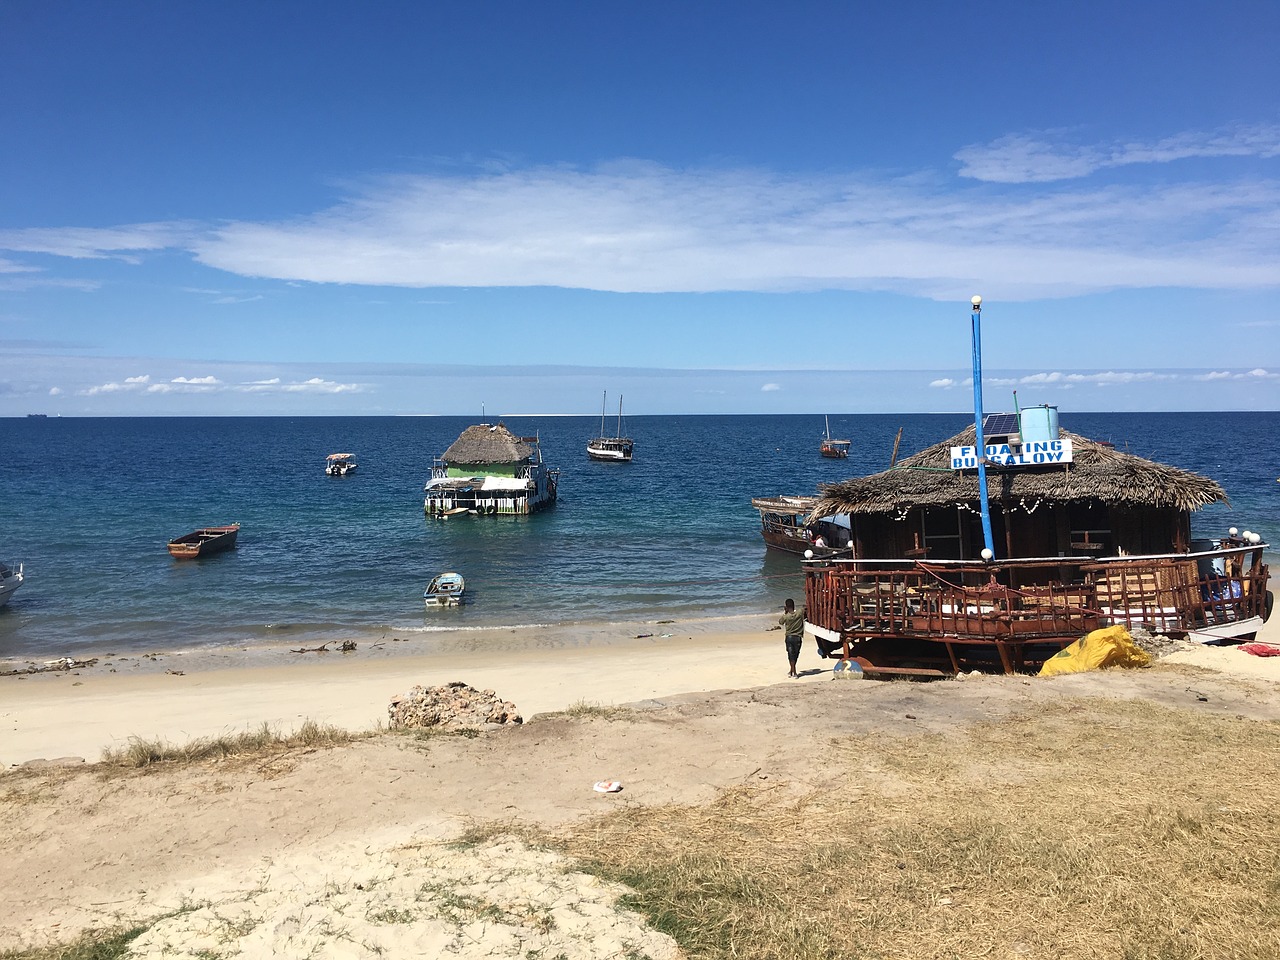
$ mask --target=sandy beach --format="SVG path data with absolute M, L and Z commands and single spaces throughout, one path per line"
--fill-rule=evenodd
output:
M 133 737 L 179 742 L 244 730 L 266 723 L 286 734 L 307 720 L 361 732 L 386 722 L 389 699 L 413 686 L 462 681 L 515 703 L 525 718 L 582 703 L 608 705 L 637 702 L 682 693 L 764 685 L 785 678 L 787 668 L 781 637 L 769 616 L 709 620 L 468 632 L 465 647 L 433 641 L 433 653 L 419 651 L 426 643 L 419 634 L 342 654 L 334 643 L 327 652 L 298 653 L 288 644 L 250 650 L 195 650 L 98 658 L 92 666 L 0 677 L 0 763 L 9 766 L 41 758 L 79 757 L 96 762 L 104 749 L 123 746 Z M 810 652 L 809 673 L 800 680 L 828 679 L 827 665 Z M 23 661 L 7 669 L 40 665 Z
M 1111 671 L 1049 679 L 983 676 L 929 684 L 836 681 L 807 638 L 798 681 L 787 680 L 782 638 L 768 617 L 611 626 L 595 645 L 567 642 L 545 627 L 540 639 L 493 636 L 493 652 L 469 639 L 470 650 L 417 651 L 412 640 L 348 653 L 193 651 L 145 658 L 105 657 L 81 669 L 0 677 L 0 704 L 4 858 L 0 879 L 9 909 L 0 924 L 0 949 L 64 940 L 82 931 L 176 913 L 133 942 L 133 956 L 360 956 L 453 953 L 470 957 L 680 955 L 673 943 L 615 904 L 621 891 L 570 869 L 553 855 L 502 835 L 461 851 L 444 842 L 471 824 L 514 821 L 553 827 L 639 805 L 711 802 L 725 790 L 762 782 L 790 791 L 819 789 L 834 774 L 822 764 L 833 738 L 902 735 L 902 724 L 940 736 L 968 723 L 1024 713 L 1067 698 L 1121 698 L 1280 722 L 1280 659 L 1252 656 L 1234 648 L 1184 645 L 1148 670 Z M 388 700 L 411 687 L 458 680 L 515 702 L 527 722 L 522 726 L 419 743 L 400 734 L 234 763 L 102 776 L 91 767 L 103 750 L 137 737 L 180 742 L 270 724 L 288 732 L 307 719 L 360 731 L 386 721 Z M 631 706 L 618 717 L 556 715 L 571 705 Z M 483 919 L 439 906 L 472 901 L 488 903 Z M 616 795 L 596 793 L 591 785 L 612 778 L 624 786 Z M 422 890 L 453 891 L 427 911 Z M 1260 640 L 1280 644 L 1280 631 L 1270 624 Z

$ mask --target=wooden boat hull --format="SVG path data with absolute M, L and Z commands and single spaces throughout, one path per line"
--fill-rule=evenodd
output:
M 171 556 L 177 559 L 193 559 L 223 552 L 235 548 L 240 525 L 233 524 L 225 526 L 202 528 L 170 541 L 167 546 Z

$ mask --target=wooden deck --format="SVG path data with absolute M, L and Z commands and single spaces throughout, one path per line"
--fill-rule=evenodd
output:
M 858 656 L 876 667 L 959 672 L 966 669 L 995 669 L 1008 673 L 1030 670 L 1089 631 L 1114 624 L 1178 637 L 1248 637 L 1269 614 L 1267 569 L 1258 547 L 1237 547 L 1202 554 L 1100 559 L 1068 558 L 1005 561 L 996 563 L 859 560 L 806 562 L 805 596 L 808 630 L 829 641 L 840 641 L 845 658 Z

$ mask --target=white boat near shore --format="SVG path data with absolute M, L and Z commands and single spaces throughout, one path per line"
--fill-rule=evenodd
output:
M 465 590 L 465 580 L 461 574 L 450 571 L 439 574 L 432 579 L 424 590 L 424 603 L 427 608 L 461 605 Z
M 0 562 L 0 606 L 7 604 L 11 596 L 24 583 L 24 571 L 23 564 L 19 563 L 15 568 Z

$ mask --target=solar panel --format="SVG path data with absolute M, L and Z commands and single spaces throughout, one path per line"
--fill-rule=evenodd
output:
M 1017 414 L 1005 413 L 994 413 L 985 416 L 983 422 L 983 429 L 984 437 L 1019 435 L 1019 419 Z

